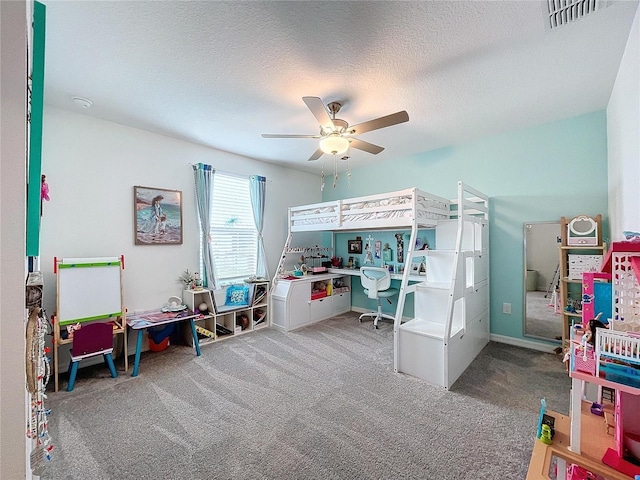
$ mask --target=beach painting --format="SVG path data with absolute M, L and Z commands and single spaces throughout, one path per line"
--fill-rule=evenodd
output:
M 139 186 L 134 186 L 134 211 L 135 245 L 150 245 L 183 244 L 183 239 L 181 191 Z

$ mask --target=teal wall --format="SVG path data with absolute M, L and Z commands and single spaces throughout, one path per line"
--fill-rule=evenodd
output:
M 365 256 L 365 246 L 368 238 L 371 234 L 373 248 L 376 241 L 380 241 L 383 248 L 387 242 L 392 252 L 392 260 L 385 263 L 394 267 L 394 273 L 398 273 L 399 264 L 397 260 L 397 242 L 394 233 L 403 233 L 404 250 L 408 245 L 410 231 L 398 229 L 391 231 L 370 231 L 339 233 L 334 236 L 335 255 L 342 258 L 345 265 L 350 256 L 357 260 L 359 266 L 364 265 Z M 352 305 L 372 310 L 377 310 L 377 301 L 369 299 L 363 292 L 360 280 L 355 276 L 351 278 L 352 291 L 351 295 Z M 435 245 L 435 230 L 418 230 L 418 237 L 423 245 L 426 242 L 432 249 Z M 355 240 L 359 235 L 363 242 L 363 253 L 358 255 L 348 253 L 348 240 Z M 392 305 L 385 300 L 382 303 L 384 312 L 394 315 L 397 304 L 392 296 Z M 410 298 L 405 305 L 404 316 L 413 317 L 413 302 Z M 383 258 L 373 258 L 374 266 L 381 266 Z M 392 287 L 400 288 L 400 280 L 392 280 Z M 421 260 L 416 258 L 413 263 L 417 263 Z
M 353 170 L 349 189 L 346 184 L 346 174 L 342 174 L 335 189 L 329 184 L 324 188 L 323 197 L 325 201 L 415 187 L 446 198 L 454 198 L 457 194 L 457 181 L 460 180 L 490 196 L 491 333 L 522 339 L 523 281 L 523 222 L 558 221 L 563 216 L 607 214 L 607 166 L 606 111 L 599 111 L 577 117 L 485 138 L 479 140 Z M 502 303 L 512 303 L 512 315 L 502 314 Z M 363 299 L 354 294 L 353 306 L 370 308 L 369 304 L 358 303 Z M 339 256 L 340 246 L 335 244 Z M 358 156 L 367 154 L 356 152 Z

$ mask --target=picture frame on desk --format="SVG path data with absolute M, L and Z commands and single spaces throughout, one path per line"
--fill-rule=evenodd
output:
M 177 245 L 183 243 L 182 199 L 182 192 L 178 190 L 172 190 L 152 187 L 134 186 L 134 236 L 136 245 L 162 245 L 173 244 Z

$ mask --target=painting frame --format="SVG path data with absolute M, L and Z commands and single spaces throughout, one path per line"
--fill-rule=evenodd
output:
M 135 245 L 181 245 L 183 241 L 183 226 L 182 191 L 162 188 L 136 185 L 133 189 L 134 211 L 134 239 Z
M 361 239 L 357 239 L 355 240 L 348 240 L 348 252 L 350 255 L 353 254 L 362 254 L 362 249 L 363 243 Z

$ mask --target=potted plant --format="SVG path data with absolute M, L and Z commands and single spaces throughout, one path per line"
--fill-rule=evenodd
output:
M 185 290 L 192 289 L 193 289 L 196 277 L 193 273 L 191 273 L 187 268 L 180 276 L 178 279 L 179 282 L 183 283 L 184 287 Z

